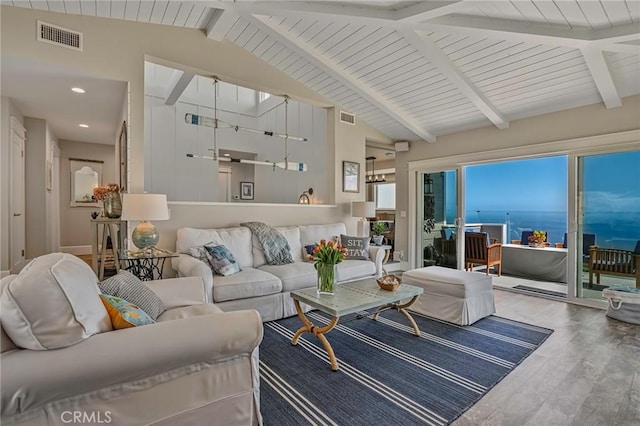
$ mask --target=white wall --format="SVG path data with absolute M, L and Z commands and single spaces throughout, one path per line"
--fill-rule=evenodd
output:
M 25 145 L 25 227 L 26 231 L 25 250 L 25 257 L 29 259 L 47 253 L 47 240 L 46 191 L 45 187 L 46 171 L 47 124 L 45 120 L 31 117 L 24 117 L 24 125 L 28 135 Z
M 11 134 L 10 117 L 14 117 L 24 126 L 24 119 L 22 114 L 15 106 L 10 98 L 3 96 L 0 99 L 0 201 L 0 271 L 5 271 L 9 270 L 9 230 L 11 213 L 10 208 L 10 158 Z
M 99 207 L 70 207 L 71 177 L 69 159 L 72 158 L 99 161 L 103 161 L 103 169 L 102 184 L 116 182 L 118 175 L 116 175 L 115 146 L 100 144 L 59 140 L 60 154 L 60 208 L 61 246 L 63 251 L 77 251 L 80 246 L 86 252 L 91 243 L 90 212 L 99 211 Z
M 499 130 L 492 126 L 438 137 L 437 142 L 432 144 L 424 143 L 412 143 L 409 152 L 398 152 L 396 159 L 396 176 L 397 188 L 406 188 L 396 192 L 396 206 L 397 212 L 409 210 L 409 198 L 417 195 L 408 193 L 408 163 L 412 161 L 443 158 L 469 153 L 482 153 L 495 150 L 497 155 L 507 156 L 508 152 L 500 154 L 500 150 L 517 147 L 533 147 L 547 142 L 564 141 L 578 138 L 622 132 L 640 128 L 640 95 L 624 98 L 622 107 L 610 109 L 606 109 L 603 104 L 592 105 L 510 122 L 509 129 Z M 408 216 L 403 218 L 396 214 L 396 250 L 407 250 L 409 242 L 413 237 L 408 235 Z M 640 150 L 640 140 L 637 146 Z
M 87 73 L 94 76 L 129 82 L 130 150 L 130 189 L 134 192 L 143 192 L 145 167 L 144 144 L 144 60 L 148 59 L 169 65 L 182 64 L 201 75 L 217 75 L 224 81 L 271 93 L 286 93 L 296 100 L 323 107 L 331 106 L 326 99 L 229 41 L 217 42 L 209 39 L 199 30 L 73 15 L 66 15 L 15 7 L 1 6 L 0 21 L 2 52 Z M 339 124 L 335 117 L 335 111 L 330 109 L 327 131 L 328 144 L 326 157 L 327 187 L 336 189 L 330 200 L 322 202 L 334 202 L 338 206 L 333 208 L 310 207 L 282 206 L 270 208 L 248 204 L 231 203 L 223 208 L 213 205 L 191 205 L 183 217 L 175 212 L 171 220 L 161 224 L 168 237 L 162 239 L 160 245 L 170 249 L 175 243 L 175 229 L 187 225 L 215 227 L 248 218 L 278 225 L 285 219 L 288 223 L 344 221 L 355 232 L 355 219 L 350 216 L 350 201 L 364 199 L 364 173 L 361 173 L 361 194 L 341 193 L 341 169 L 343 160 L 358 161 L 364 171 L 365 140 L 389 141 L 387 137 L 359 122 L 357 126 Z M 86 42 L 82 53 L 37 42 L 33 34 L 33 28 L 37 19 L 83 32 Z

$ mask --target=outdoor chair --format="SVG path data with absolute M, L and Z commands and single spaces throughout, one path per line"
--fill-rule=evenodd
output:
M 633 251 L 609 248 L 600 248 L 596 246 L 591 246 L 589 253 L 589 287 L 593 287 L 593 275 L 596 274 L 596 283 L 600 284 L 600 274 L 631 277 L 635 277 L 635 286 L 640 289 L 640 241 L 639 239 Z
M 591 247 L 596 245 L 596 234 L 583 234 L 583 264 L 587 265 L 589 262 L 590 254 L 589 252 Z M 567 248 L 567 233 L 565 233 L 563 240 L 563 248 Z
M 501 276 L 502 243 L 495 243 L 491 244 L 487 233 L 465 232 L 465 269 L 471 271 L 474 264 L 478 264 L 486 266 L 486 274 L 489 275 L 489 270 L 491 266 L 497 266 L 498 272 L 498 276 Z

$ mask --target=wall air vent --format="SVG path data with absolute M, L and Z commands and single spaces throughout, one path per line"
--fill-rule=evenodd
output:
M 83 34 L 79 32 L 41 21 L 37 21 L 37 40 L 40 41 L 71 49 L 79 51 L 83 51 Z
M 355 115 L 351 113 L 340 111 L 340 122 L 352 125 L 355 125 Z

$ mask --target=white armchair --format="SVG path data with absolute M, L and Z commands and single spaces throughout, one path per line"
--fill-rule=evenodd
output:
M 203 281 L 198 277 L 150 281 L 146 283 L 162 300 L 168 310 L 159 317 L 157 324 L 99 333 L 75 345 L 53 350 L 29 350 L 16 348 L 2 329 L 2 345 L 0 359 L 1 389 L 1 424 L 6 425 L 66 425 L 73 416 L 79 416 L 87 422 L 127 425 L 161 424 L 165 425 L 210 424 L 213 419 L 225 425 L 261 425 L 259 402 L 258 347 L 262 339 L 262 323 L 258 312 L 249 310 L 224 313 L 216 305 L 208 304 Z M 16 275 L 0 280 L 0 294 Z

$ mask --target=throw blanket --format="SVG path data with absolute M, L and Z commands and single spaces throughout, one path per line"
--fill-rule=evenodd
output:
M 251 231 L 258 239 L 261 245 L 266 260 L 269 265 L 280 265 L 292 263 L 294 262 L 290 252 L 290 247 L 285 237 L 275 229 L 261 222 L 248 222 L 246 223 L 241 223 L 241 226 L 248 227 Z

